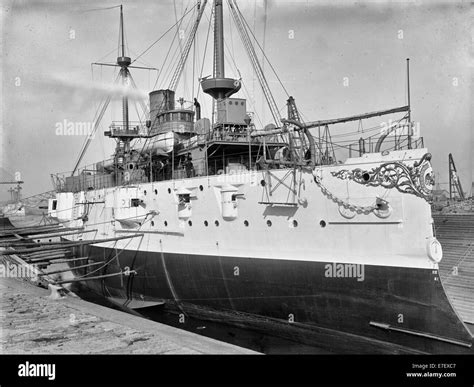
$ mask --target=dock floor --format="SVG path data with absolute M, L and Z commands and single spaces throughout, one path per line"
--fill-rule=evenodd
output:
M 256 354 L 256 352 L 162 324 L 123 312 L 88 302 L 71 295 L 58 299 L 50 299 L 50 291 L 36 286 L 20 279 L 10 278 L 0 278 L 0 354 Z

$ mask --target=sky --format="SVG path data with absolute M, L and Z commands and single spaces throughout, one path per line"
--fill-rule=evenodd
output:
M 412 120 L 418 125 L 426 147 L 433 156 L 432 162 L 440 188 L 448 188 L 448 154 L 452 153 L 465 191 L 469 192 L 474 175 L 474 144 L 472 108 L 473 94 L 472 82 L 474 30 L 470 23 L 474 13 L 473 4 L 458 1 L 444 2 L 418 1 L 390 2 L 248 0 L 239 2 L 240 8 L 284 86 L 283 88 L 267 62 L 264 69 L 275 99 L 283 115 L 287 94 L 293 95 L 305 121 L 335 118 L 401 106 L 407 103 L 406 58 L 410 58 L 410 81 Z M 24 182 L 24 197 L 53 189 L 50 174 L 72 170 L 85 139 L 84 135 L 64 135 L 58 128 L 70 124 L 92 123 L 99 104 L 110 93 L 115 96 L 84 159 L 84 163 L 92 163 L 111 156 L 115 142 L 102 135 L 112 120 L 121 120 L 119 100 L 121 88 L 113 87 L 114 67 L 90 66 L 94 62 L 112 63 L 117 59 L 119 11 L 117 1 L 3 0 L 1 10 L 1 75 L 0 180 L 20 170 Z M 172 69 L 164 61 L 177 28 L 171 28 L 180 17 L 195 4 L 195 0 L 123 1 L 127 52 L 133 59 L 140 56 L 135 65 L 159 68 L 161 72 L 156 86 L 157 71 L 131 70 L 139 89 L 130 96 L 131 100 L 145 99 L 151 90 L 168 87 Z M 225 5 L 226 76 L 242 78 L 244 86 L 236 97 L 248 98 L 248 109 L 257 113 L 257 124 L 265 125 L 272 120 L 246 54 L 230 19 Z M 197 42 L 183 73 L 176 96 L 191 102 L 198 90 L 197 78 L 212 74 L 212 33 L 204 56 L 210 8 L 209 4 L 197 34 Z M 358 122 L 331 127 L 332 135 L 360 129 Z M 199 92 L 198 97 L 205 113 L 210 111 L 210 98 Z M 184 46 L 191 13 L 181 23 L 184 39 L 175 41 Z M 385 119 L 380 117 L 363 123 L 362 129 L 377 126 Z M 7 186 L 2 186 L 0 200 L 8 197 Z M 176 43 L 168 58 L 178 53 Z M 170 32 L 149 48 L 169 28 Z M 131 108 L 132 120 L 136 111 Z

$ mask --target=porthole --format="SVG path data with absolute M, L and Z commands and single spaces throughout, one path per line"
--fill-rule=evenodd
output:
M 205 227 L 209 226 L 208 225 L 208 221 L 206 219 L 204 222 Z
M 249 223 L 246 219 L 244 222 L 245 227 L 248 227 L 249 225 Z
M 192 226 L 192 222 L 190 219 L 188 222 L 189 227 L 190 226 Z
M 266 222 L 268 227 L 271 227 L 272 226 L 272 222 L 269 220 Z
M 217 219 L 215 222 L 215 226 L 218 227 L 219 226 L 219 222 Z
M 322 228 L 326 227 L 326 222 L 323 220 L 320 221 L 320 225 Z
M 164 224 L 164 226 L 167 227 L 168 225 L 168 223 L 165 219 Z
M 200 191 L 204 191 L 202 190 L 204 189 L 202 185 L 199 186 Z

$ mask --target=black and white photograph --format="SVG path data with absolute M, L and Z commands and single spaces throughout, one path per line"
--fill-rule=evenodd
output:
M 385 0 L 134 0 L 1 0 L 0 55 L 0 363 L 0 385 L 74 383 L 160 380 L 176 384 L 176 378 L 192 383 L 228 383 L 234 380 L 197 371 L 203 367 L 260 369 L 254 380 L 236 375 L 234 381 L 262 383 L 298 382 L 286 374 L 294 366 L 312 383 L 329 375 L 328 367 L 337 367 L 326 382 L 449 385 L 473 385 L 474 325 L 474 141 L 473 129 L 474 5 L 471 1 Z M 94 376 L 87 370 L 114 370 L 113 375 Z M 181 368 L 182 375 L 168 375 L 173 366 Z

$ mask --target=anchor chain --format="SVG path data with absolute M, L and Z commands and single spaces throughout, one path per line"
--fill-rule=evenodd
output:
M 315 182 L 320 188 L 322 193 L 331 200 L 337 204 L 349 210 L 358 214 L 363 214 L 368 215 L 378 209 L 377 205 L 369 206 L 358 206 L 345 201 L 337 197 L 326 188 L 321 182 L 322 178 L 316 174 L 316 170 L 313 170 L 313 177 Z

